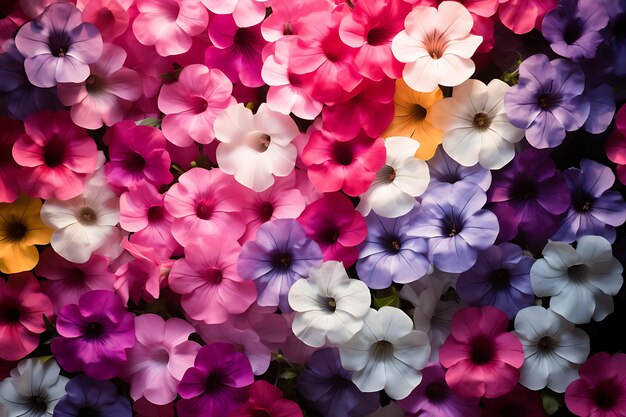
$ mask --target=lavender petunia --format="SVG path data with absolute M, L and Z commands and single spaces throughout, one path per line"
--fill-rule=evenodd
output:
M 67 394 L 59 401 L 54 410 L 54 417 L 108 416 L 125 417 L 132 417 L 132 411 L 130 403 L 125 397 L 118 394 L 116 386 L 111 381 L 96 381 L 82 374 L 71 379 L 65 387 Z
M 438 147 L 433 157 L 427 161 L 430 173 L 430 187 L 440 183 L 444 183 L 453 184 L 460 181 L 470 182 L 478 185 L 486 192 L 489 187 L 492 179 L 490 170 L 484 168 L 477 164 L 471 167 L 466 167 L 461 165 L 455 161 L 444 151 L 442 147 Z
M 610 190 L 616 178 L 610 168 L 591 160 L 583 159 L 581 163 L 581 168 L 570 168 L 564 172 L 565 179 L 572 194 L 572 201 L 569 209 L 559 228 L 551 239 L 566 242 L 572 242 L 585 235 L 595 235 L 602 236 L 610 242 L 614 242 L 616 235 L 615 227 L 622 225 L 626 220 L 626 203 L 619 192 Z
M 90 73 L 89 65 L 95 62 L 100 58 L 103 48 L 102 38 L 97 28 L 92 23 L 82 23 L 82 12 L 72 4 L 63 2 L 50 4 L 37 19 L 22 26 L 16 35 L 15 43 L 20 53 L 26 58 L 24 64 L 27 77 L 33 85 L 44 88 L 56 86 L 58 82 L 79 83 L 85 81 Z
M 581 68 L 572 61 L 561 59 L 550 61 L 546 55 L 538 54 L 527 58 L 519 67 L 519 84 L 511 88 L 504 98 L 505 108 L 509 121 L 516 127 L 526 129 L 526 138 L 531 145 L 536 148 L 552 148 L 561 144 L 565 137 L 567 131 L 575 131 L 585 124 L 590 112 L 590 106 L 589 99 L 583 95 L 585 88 L 585 77 Z
M 428 272 L 430 264 L 426 256 L 428 249 L 426 241 L 419 237 L 409 233 L 410 225 L 419 210 L 418 206 L 404 216 L 392 219 L 379 216 L 372 212 L 366 217 L 368 234 L 360 249 L 359 258 L 356 267 L 359 278 L 371 288 L 376 289 L 388 288 L 393 282 L 404 284 L 412 282 L 422 277 Z
M 423 198 L 421 208 L 409 230 L 409 234 L 428 238 L 428 257 L 435 267 L 445 272 L 464 272 L 473 266 L 477 258 L 477 252 L 487 248 L 493 244 L 498 234 L 498 220 L 494 214 L 488 210 L 482 209 L 487 199 L 485 193 L 478 185 L 462 181 L 454 184 L 442 184 L 431 188 Z
M 519 310 L 532 304 L 534 297 L 530 280 L 530 272 L 534 259 L 524 255 L 519 246 L 509 243 L 502 243 L 491 247 L 479 253 L 477 262 L 472 268 L 459 276 L 456 287 L 457 292 L 462 301 L 472 306 L 483 306 L 490 305 L 498 308 L 506 313 L 512 320 Z

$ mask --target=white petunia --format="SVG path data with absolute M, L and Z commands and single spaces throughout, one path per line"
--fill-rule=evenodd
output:
M 339 345 L 348 341 L 362 328 L 364 318 L 370 308 L 371 298 L 369 290 L 365 283 L 359 280 L 349 278 L 341 262 L 330 261 L 310 270 L 308 279 L 301 279 L 295 282 L 289 291 L 288 298 L 289 304 L 296 313 L 292 325 L 292 329 L 295 335 L 308 346 L 321 347 L 328 343 Z
M 513 126 L 508 121 L 504 107 L 504 96 L 510 87 L 501 80 L 494 79 L 487 85 L 478 80 L 470 79 L 453 89 L 452 97 L 441 100 L 433 105 L 428 114 L 428 120 L 436 127 L 443 130 L 442 146 L 448 155 L 461 165 L 469 167 L 478 163 L 483 167 L 489 169 L 499 169 L 512 160 L 515 154 L 515 143 L 519 142 L 524 136 L 524 130 Z
M 340 357 L 342 365 L 346 370 L 352 371 L 352 381 L 363 392 L 375 392 L 383 389 L 393 399 L 402 399 L 408 396 L 415 387 L 421 382 L 422 376 L 421 371 L 427 364 L 430 352 L 430 345 L 427 335 L 423 331 L 413 330 L 413 322 L 401 309 L 386 306 L 378 310 L 370 309 L 367 315 L 362 329 L 349 341 L 339 347 Z
M 515 332 L 520 339 L 524 350 L 524 363 L 520 371 L 520 384 L 532 390 L 539 390 L 545 387 L 560 393 L 564 392 L 569 383 L 578 378 L 578 370 L 581 364 L 585 362 L 590 350 L 590 341 L 588 336 L 585 332 L 552 311 L 539 306 L 531 306 L 519 311 L 515 319 Z
M 536 261 L 533 265 L 530 272 L 532 288 L 535 294 L 539 297 L 551 296 L 550 303 L 551 309 L 573 323 L 580 324 L 590 322 L 592 317 L 597 321 L 602 320 L 613 311 L 614 307 L 612 296 L 617 294 L 623 283 L 623 268 L 619 261 L 612 256 L 611 244 L 603 237 L 590 235 L 580 238 L 575 249 L 567 243 L 561 242 L 549 241 L 543 251 L 544 258 Z
M 52 417 L 54 409 L 59 400 L 66 395 L 65 386 L 69 380 L 65 377 L 60 375 L 60 368 L 54 359 L 43 360 L 42 358 L 30 358 L 21 361 L 11 372 L 11 376 L 0 382 L 0 402 L 5 408 L 7 417 Z
M 357 208 L 365 217 L 372 210 L 378 215 L 389 218 L 396 218 L 408 213 L 413 207 L 415 203 L 415 198 L 425 192 L 430 180 L 428 165 L 423 161 L 415 158 L 414 155 L 419 146 L 419 142 L 407 137 L 390 137 L 385 140 L 386 156 L 386 164 L 376 173 L 376 178 L 366 193 L 360 196 L 361 200 Z
M 233 176 L 241 184 L 257 192 L 266 191 L 274 182 L 274 176 L 281 177 L 289 175 L 294 170 L 297 153 L 296 146 L 290 142 L 300 133 L 297 126 L 289 116 L 270 110 L 266 104 L 261 104 L 255 115 L 241 103 L 229 107 L 217 117 L 214 126 L 216 138 L 220 141 L 216 151 L 217 162 L 221 170 Z

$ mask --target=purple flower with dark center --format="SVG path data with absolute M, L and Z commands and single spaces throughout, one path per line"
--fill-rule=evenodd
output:
M 178 415 L 188 417 L 227 416 L 230 412 L 236 409 L 247 400 L 249 388 L 254 381 L 254 376 L 249 362 L 246 356 L 240 352 L 236 352 L 234 347 L 227 343 L 218 342 L 202 347 L 196 357 L 193 367 L 186 371 L 178 387 L 178 391 L 182 399 L 178 401 L 177 408 Z
M 300 374 L 297 381 L 299 390 L 305 398 L 313 402 L 315 407 L 326 417 L 362 417 L 371 413 L 380 407 L 380 397 L 378 392 L 366 393 L 360 391 L 352 381 L 351 373 L 342 367 L 337 349 L 326 348 L 317 351 L 312 355 L 308 364 L 310 368 Z
M 473 266 L 476 261 L 478 251 L 486 249 L 493 244 L 498 234 L 498 220 L 494 214 L 488 210 L 482 209 L 487 200 L 485 192 L 477 185 L 469 182 L 462 181 L 454 184 L 441 184 L 435 187 L 431 187 L 423 199 L 421 208 L 408 231 L 411 235 L 423 237 L 428 239 L 428 257 L 435 267 L 445 272 L 457 273 L 466 271 Z
M 438 363 L 433 363 L 422 369 L 422 381 L 411 393 L 407 398 L 397 401 L 398 405 L 411 415 L 416 416 L 451 417 L 478 417 L 482 414 L 479 405 L 480 398 L 475 397 L 463 397 L 453 393 L 446 383 L 444 375 L 444 368 Z
M 471 167 L 466 167 L 459 164 L 446 154 L 442 147 L 438 147 L 433 157 L 427 161 L 430 173 L 430 187 L 440 183 L 446 183 L 453 184 L 460 181 L 465 181 L 479 185 L 486 192 L 491 183 L 491 174 L 490 170 L 484 168 L 477 164 Z
M 90 73 L 89 64 L 95 63 L 99 59 L 103 49 L 103 41 L 97 28 L 92 23 L 82 23 L 82 12 L 69 2 L 50 4 L 37 19 L 26 24 L 20 29 L 15 38 L 15 43 L 20 53 L 26 58 L 24 64 L 27 77 L 33 85 L 44 88 L 56 86 L 58 82 L 79 83 L 85 81 Z
M 372 212 L 366 217 L 368 235 L 361 246 L 356 267 L 360 279 L 373 289 L 382 289 L 387 288 L 394 282 L 404 284 L 415 281 L 428 273 L 430 263 L 427 258 L 428 246 L 424 239 L 410 233 L 410 226 L 419 209 L 419 205 L 407 214 L 397 218 L 387 218 L 379 216 Z
M 526 138 L 531 145 L 536 148 L 552 148 L 561 144 L 565 137 L 567 131 L 573 131 L 579 129 L 586 121 L 590 112 L 590 104 L 588 98 L 583 95 L 585 88 L 585 77 L 581 68 L 571 61 L 564 59 L 549 60 L 547 56 L 538 54 L 527 58 L 519 67 L 519 84 L 511 88 L 506 94 L 504 100 L 505 108 L 509 121 L 515 126 L 526 130 Z
M 78 304 L 70 304 L 65 306 L 58 315 L 56 325 L 60 336 L 53 339 L 51 345 L 52 352 L 62 368 L 69 372 L 78 372 L 83 371 L 92 378 L 102 380 L 109 379 L 121 374 L 127 360 L 126 349 L 132 347 L 135 343 L 134 315 L 125 309 L 121 299 L 114 293 L 104 290 L 95 290 L 84 293 L 80 298 Z
M 608 25 L 609 17 L 605 7 L 598 7 L 598 0 L 561 0 L 557 8 L 548 13 L 544 18 L 542 24 L 542 33 L 545 39 L 550 42 L 552 50 L 561 56 L 577 61 L 583 58 L 590 59 L 594 57 L 598 47 L 604 40 L 600 31 Z
M 132 417 L 132 411 L 130 403 L 126 398 L 118 394 L 116 386 L 111 381 L 96 381 L 82 374 L 71 379 L 65 387 L 67 394 L 57 404 L 54 410 L 53 417 L 83 417 L 87 416 L 98 417 L 105 416 L 128 417 Z
M 513 319 L 519 310 L 532 304 L 534 297 L 530 279 L 530 270 L 534 261 L 533 258 L 524 255 L 520 247 L 510 243 L 503 243 L 491 247 L 483 251 L 479 252 L 476 264 L 458 277 L 456 288 L 458 294 L 463 302 L 475 306 L 494 306 L 508 314 L 509 319 Z
M 565 242 L 573 242 L 585 235 L 597 235 L 605 238 L 612 243 L 616 237 L 615 227 L 622 225 L 626 220 L 626 203 L 619 192 L 610 190 L 616 178 L 611 169 L 594 161 L 583 159 L 581 163 L 581 168 L 570 168 L 564 172 L 565 180 L 572 194 L 572 200 L 568 211 L 559 228 L 550 239 Z
M 613 71 L 615 75 L 622 76 L 626 75 L 626 0 L 604 0 L 600 8 L 606 8 L 610 19 L 609 26 L 609 34 L 607 37 L 607 42 L 611 47 L 614 66 Z
M 502 169 L 495 172 L 492 185 L 488 192 L 489 203 L 486 207 L 497 215 L 500 226 L 499 241 L 509 241 L 517 237 L 539 251 L 551 235 L 556 231 L 565 212 L 569 208 L 571 197 L 562 173 L 556 169 L 554 164 L 546 152 L 534 149 L 529 149 L 517 155 L 511 163 Z
M 258 291 L 257 303 L 262 306 L 278 306 L 282 312 L 291 312 L 287 297 L 290 287 L 299 279 L 308 277 L 308 273 L 311 267 L 320 266 L 323 261 L 322 251 L 317 243 L 306 236 L 306 231 L 293 219 L 278 219 L 261 225 L 257 231 L 255 240 L 246 241 L 243 246 L 237 262 L 238 274 L 245 279 L 254 280 Z

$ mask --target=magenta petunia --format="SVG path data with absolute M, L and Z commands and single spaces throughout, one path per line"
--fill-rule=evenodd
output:
M 104 41 L 109 42 L 125 32 L 129 25 L 130 17 L 128 12 L 129 6 L 132 2 L 121 0 L 88 0 L 83 9 L 83 21 L 91 23 L 98 28 Z
M 237 410 L 228 415 L 231 417 L 247 417 L 260 415 L 268 417 L 303 417 L 303 413 L 296 402 L 283 398 L 283 393 L 281 389 L 263 380 L 253 382 L 250 388 L 248 401 Z
M 15 161 L 12 155 L 12 149 L 15 143 L 24 132 L 24 125 L 19 121 L 0 116 L 0 202 L 14 202 L 19 196 L 20 192 L 20 188 L 18 180 L 18 174 L 20 167 Z

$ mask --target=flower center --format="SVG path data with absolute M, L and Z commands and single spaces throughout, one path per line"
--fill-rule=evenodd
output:
M 204 97 L 201 97 L 197 96 L 190 99 L 191 105 L 191 111 L 195 114 L 200 114 L 205 112 L 209 106 L 208 102 L 207 101 Z
M 334 144 L 333 149 L 333 155 L 337 163 L 344 166 L 349 166 L 353 161 L 354 157 L 352 145 L 351 141 L 341 142 L 338 141 Z
M 397 253 L 398 252 L 399 252 L 401 248 L 401 244 L 399 240 L 397 239 L 393 239 L 395 240 L 392 240 L 390 245 L 392 250 L 393 251 Z
M 511 190 L 511 195 L 514 200 L 528 200 L 534 198 L 537 194 L 537 188 L 535 183 L 523 179 L 515 182 L 514 183 Z
M 577 19 L 569 21 L 566 26 L 563 33 L 563 39 L 566 44 L 571 45 L 577 41 L 581 37 L 582 31 L 581 25 Z
M 504 290 L 510 287 L 510 271 L 505 269 L 499 269 L 492 271 L 489 278 L 492 285 L 495 290 L 498 291 Z
M 76 417 L 102 417 L 102 413 L 98 410 L 91 407 L 84 407 L 80 409 L 79 409 L 77 415 L 76 413 Z
M 286 35 L 291 35 L 295 34 L 294 29 L 292 22 L 288 21 L 286 21 L 283 26 L 283 35 L 288 36 Z
M 253 411 L 252 409 L 251 417 L 271 417 L 271 414 L 265 409 L 254 409 Z
M 431 58 L 436 60 L 442 57 L 445 51 L 445 46 L 446 42 L 444 42 L 443 37 L 437 34 L 436 30 L 432 35 L 432 37 L 428 36 L 427 40 L 425 43 L 426 51 L 430 54 Z
M 47 398 L 41 395 L 38 395 L 31 397 L 31 409 L 34 413 L 32 414 L 37 415 L 44 415 L 46 412 L 48 407 L 46 402 Z
M 13 324 L 19 322 L 20 316 L 20 309 L 16 306 L 6 306 L 0 314 L 0 322 L 5 323 Z
M 165 212 L 162 206 L 153 206 L 149 208 L 147 212 L 147 216 L 149 223 L 158 223 L 164 218 Z
M 89 207 L 82 207 L 79 213 L 78 219 L 77 219 L 80 224 L 89 226 L 90 225 L 94 225 L 97 221 L 97 215 L 95 211 L 91 208 Z
M 196 208 L 196 213 L 197 217 L 203 220 L 209 220 L 211 217 L 214 209 L 211 201 L 202 200 L 197 203 Z
M 488 363 L 491 361 L 495 353 L 493 343 L 488 337 L 483 335 L 479 335 L 474 338 L 470 343 L 470 356 L 472 361 L 476 364 L 480 365 Z
M 64 57 L 67 53 L 71 45 L 71 40 L 69 36 L 64 32 L 58 32 L 54 31 L 48 39 L 48 46 L 51 54 L 56 57 Z
M 478 130 L 486 130 L 490 127 L 491 121 L 490 117 L 486 114 L 481 112 L 475 115 L 472 123 L 474 128 Z
M 43 157 L 45 165 L 51 168 L 59 166 L 65 161 L 66 155 L 66 148 L 65 143 L 62 139 L 55 135 L 48 141 L 47 141 L 43 147 Z
M 4 239 L 0 239 L 0 240 L 5 240 L 12 243 L 19 242 L 27 235 L 28 229 L 26 225 L 20 221 L 13 219 L 8 222 L 4 227 Z
M 85 82 L 85 87 L 88 93 L 90 94 L 94 94 L 102 91 L 104 85 L 103 80 L 96 75 L 95 74 L 91 74 L 87 79 Z
M 392 354 L 394 350 L 392 343 L 386 340 L 380 340 L 373 344 L 372 349 L 372 357 L 378 360 L 384 360 Z
M 539 96 L 538 101 L 539 107 L 543 110 L 549 110 L 553 108 L 559 104 L 560 103 L 560 99 L 559 97 L 552 94 L 544 93 Z
M 343 49 L 342 45 L 344 45 L 339 38 L 339 34 L 338 30 L 334 30 L 328 37 L 326 37 L 322 43 L 322 49 L 328 61 L 333 62 L 337 62 L 341 60 L 343 55 Z
M 599 409 L 605 410 L 609 410 L 615 407 L 618 401 L 622 394 L 623 389 L 613 380 L 608 380 L 602 382 L 595 387 L 592 392 L 593 397 Z
M 271 143 L 271 137 L 263 132 L 258 131 L 249 132 L 246 136 L 245 142 L 249 147 L 258 152 L 261 153 L 265 152 L 269 147 Z
M 168 351 L 163 348 L 159 348 L 154 351 L 153 360 L 157 363 L 161 365 L 167 365 L 169 362 L 170 356 L 168 352 Z
M 617 41 L 622 40 L 626 37 L 626 13 L 622 13 L 617 16 L 614 20 L 613 27 L 613 33 Z
M 445 400 L 447 396 L 447 387 L 443 383 L 439 382 L 433 382 L 426 387 L 425 394 L 429 401 L 434 402 L 441 402 Z
M 369 45 L 376 46 L 383 45 L 389 43 L 393 36 L 393 32 L 388 31 L 385 27 L 375 27 L 370 29 L 367 35 L 367 42 Z
M 221 283 L 223 279 L 223 275 L 221 270 L 217 269 L 210 269 L 207 273 L 206 279 L 208 283 L 215 285 L 217 285 Z
M 101 338 L 104 334 L 105 327 L 101 323 L 97 322 L 90 322 L 83 328 L 84 336 L 87 340 L 96 340 Z
M 208 377 L 205 384 L 205 393 L 214 393 L 218 391 L 222 388 L 224 380 L 224 376 L 219 373 L 211 373 Z
M 538 341 L 537 345 L 539 350 L 543 353 L 548 353 L 552 352 L 557 345 L 557 341 L 551 337 L 549 336 L 544 336 Z
M 85 274 L 83 270 L 79 268 L 74 268 L 67 272 L 67 278 L 71 284 L 77 287 L 81 287 L 84 282 L 85 278 Z
M 337 242 L 338 240 L 339 235 L 339 231 L 335 228 L 331 228 L 324 231 L 320 234 L 320 240 L 325 243 L 333 244 Z
M 144 171 L 146 164 L 144 157 L 140 154 L 135 152 L 128 152 L 124 159 L 122 161 L 122 167 L 127 171 L 131 173 L 141 173 Z
M 263 202 L 259 209 L 259 216 L 261 221 L 265 222 L 269 221 L 272 217 L 274 211 L 274 207 L 272 203 L 265 201 L 267 202 Z
M 293 262 L 293 258 L 291 253 L 285 252 L 278 252 L 273 255 L 272 259 L 272 263 L 274 267 L 279 269 L 283 271 L 290 269 Z
M 589 273 L 589 269 L 587 265 L 581 264 L 573 265 L 568 268 L 567 272 L 570 280 L 576 283 L 580 283 L 585 282 Z
M 415 121 L 421 121 L 425 119 L 427 115 L 427 109 L 422 106 L 418 104 L 414 104 L 412 110 L 412 114 Z

